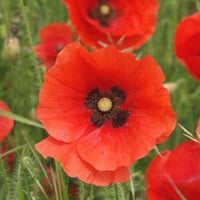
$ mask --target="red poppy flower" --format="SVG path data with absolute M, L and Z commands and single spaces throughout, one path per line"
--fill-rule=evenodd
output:
M 46 26 L 41 29 L 40 34 L 41 44 L 35 46 L 35 48 L 34 48 L 36 56 L 39 58 L 46 68 L 48 68 L 52 66 L 55 62 L 57 55 L 64 46 L 69 43 L 72 42 L 73 35 L 71 29 L 64 23 L 53 23 Z
M 44 84 L 41 90 L 37 112 L 38 119 L 42 122 L 50 137 L 36 145 L 36 148 L 45 158 L 49 156 L 54 158 L 59 161 L 67 174 L 73 177 L 77 177 L 86 182 L 98 185 L 107 185 L 111 183 L 124 181 L 129 179 L 128 167 L 136 160 L 146 155 L 154 146 L 157 142 L 162 142 L 167 138 L 174 128 L 175 124 L 175 115 L 170 103 L 168 91 L 162 85 L 164 78 L 162 71 L 156 62 L 149 55 L 139 62 L 131 53 L 122 53 L 111 47 L 101 49 L 90 54 L 78 43 L 74 43 L 69 45 L 60 52 L 53 68 L 48 71 L 44 78 Z
M 14 121 L 10 119 L 0 116 L 0 142 L 4 140 L 4 138 L 8 135 L 12 128 L 14 124 Z M 0 101 L 0 110 L 9 111 L 10 111 L 9 107 L 2 101 Z
M 153 159 L 147 169 L 146 174 L 147 194 L 148 200 L 181 200 L 179 199 L 195 200 L 199 199 L 200 195 L 200 155 L 200 144 L 193 141 L 187 141 L 177 146 L 173 151 L 166 151 L 161 154 L 161 156 L 158 156 Z
M 118 48 L 123 49 L 132 47 L 134 49 L 138 48 L 148 40 L 154 31 L 156 22 L 156 18 L 158 10 L 158 5 L 157 0 L 142 0 L 144 1 L 136 0 L 123 1 L 121 0 L 77 0 L 78 1 L 70 0 L 63 0 L 68 9 L 70 16 L 70 18 L 81 38 L 84 42 L 92 46 L 101 47 L 99 41 L 109 45 L 111 42 L 109 38 L 112 38 L 113 42 L 112 44 L 118 46 Z M 123 43 L 120 45 L 121 38 L 124 38 Z
M 188 16 L 182 19 L 182 21 L 178 24 L 175 35 L 175 51 L 176 55 L 185 66 L 187 69 L 196 80 L 200 81 L 200 12 L 199 12 L 189 16 Z

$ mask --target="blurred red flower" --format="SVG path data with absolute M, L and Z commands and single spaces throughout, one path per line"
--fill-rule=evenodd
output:
M 193 141 L 186 141 L 181 144 L 177 146 L 174 150 L 170 151 L 169 150 L 162 152 L 161 156 L 157 156 L 153 159 L 148 167 L 146 172 L 147 198 L 149 200 L 181 200 L 179 199 L 195 200 L 199 199 L 200 195 L 200 155 L 200 144 Z
M 200 12 L 199 12 L 190 16 L 184 17 L 178 25 L 175 34 L 175 52 L 177 57 L 185 66 L 189 72 L 196 80 L 200 81 Z
M 56 63 L 53 68 L 49 69 L 44 78 L 44 83 L 40 93 L 39 104 L 37 110 L 37 116 L 44 126 L 50 136 L 36 145 L 36 149 L 45 157 L 52 157 L 59 161 L 67 174 L 73 177 L 77 177 L 86 182 L 102 186 L 117 182 L 125 181 L 129 179 L 128 167 L 136 160 L 143 157 L 153 148 L 155 144 L 163 142 L 170 134 L 174 129 L 176 120 L 174 112 L 171 106 L 168 92 L 162 85 L 164 76 L 158 64 L 148 55 L 140 61 L 135 58 L 131 53 L 122 53 L 111 47 L 103 48 L 90 54 L 78 43 L 70 44 L 59 53 Z
M 4 163 L 6 164 L 8 172 L 12 172 L 13 169 L 15 164 L 16 158 L 16 156 L 14 152 L 7 154 L 9 155 L 3 156 L 2 155 L 3 154 L 10 150 L 14 147 L 16 146 L 14 138 L 12 136 L 11 141 L 11 143 L 8 143 L 8 140 L 3 140 L 0 144 L 0 155 L 1 153 L 2 158 L 1 158 Z
M 4 139 L 9 133 L 13 127 L 14 123 L 15 122 L 11 119 L 10 119 L 3 117 L 0 114 L 0 142 L 4 140 Z M 10 111 L 9 107 L 2 101 L 0 101 L 0 110 L 6 111 Z
M 73 36 L 72 32 L 68 25 L 64 23 L 53 23 L 44 27 L 40 30 L 40 34 L 41 44 L 36 45 L 34 48 L 36 56 L 37 56 L 47 69 L 53 65 L 54 65 L 57 55 L 62 49 L 65 45 L 71 42 L 72 42 Z
M 70 0 L 63 0 L 68 9 L 71 20 L 80 35 L 81 39 L 87 44 L 92 46 L 101 47 L 98 41 L 100 41 L 106 44 L 111 44 L 116 46 L 120 49 L 132 48 L 134 49 L 138 48 L 147 41 L 155 30 L 156 20 L 159 5 L 158 4 L 157 0 L 142 0 L 144 1 L 136 0 L 123 1 L 121 0 L 76 0 L 78 1 Z M 123 36 L 124 40 L 121 45 L 119 41 Z M 111 37 L 113 41 L 110 40 Z
M 46 166 L 44 167 L 47 177 L 46 176 L 42 177 L 42 180 L 41 180 L 43 188 L 44 188 L 44 190 L 48 196 L 48 197 L 52 198 L 50 199 L 56 198 L 55 195 L 55 194 L 52 187 L 51 187 L 53 184 L 53 178 L 55 182 L 58 182 L 59 179 L 56 173 L 52 170 L 51 169 L 49 166 Z
M 79 186 L 77 184 L 73 183 L 72 182 L 69 186 L 68 193 L 70 199 L 77 199 L 79 196 Z

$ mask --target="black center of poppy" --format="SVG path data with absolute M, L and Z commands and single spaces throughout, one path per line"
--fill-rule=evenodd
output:
M 108 4 L 107 0 L 99 0 L 99 3 L 98 4 L 92 12 L 89 12 L 89 16 L 94 19 L 98 21 L 101 26 L 106 27 L 109 25 L 109 21 L 114 15 L 114 11 L 112 7 Z
M 104 123 L 107 120 L 111 120 L 112 122 L 113 127 L 116 128 L 123 126 L 126 122 L 130 113 L 129 112 L 129 111 L 124 110 L 120 110 L 120 104 L 124 102 L 126 98 L 124 91 L 120 89 L 121 88 L 114 86 L 116 87 L 113 87 L 109 90 L 104 92 L 100 92 L 98 88 L 95 88 L 90 91 L 87 96 L 85 100 L 85 106 L 92 111 L 91 120 L 92 123 L 97 127 L 101 127 Z

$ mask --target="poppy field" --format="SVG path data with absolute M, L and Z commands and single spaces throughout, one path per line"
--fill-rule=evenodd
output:
M 0 60 L 0 200 L 108 200 L 198 200 L 200 196 L 200 103 L 200 0 L 170 0 L 166 1 L 156 0 L 132 0 L 128 1 L 114 0 L 42 0 L 34 1 L 20 0 L 6 1 L 0 0 L 0 45 L 1 49 Z

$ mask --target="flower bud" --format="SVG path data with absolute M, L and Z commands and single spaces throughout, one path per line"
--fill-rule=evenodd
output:
M 5 41 L 4 46 L 4 51 L 6 59 L 12 62 L 15 62 L 17 60 L 18 56 L 20 53 L 20 46 L 18 38 L 13 36 L 8 37 Z
M 174 82 L 171 82 L 163 84 L 164 87 L 171 93 L 172 93 L 177 89 L 178 85 L 178 84 Z

